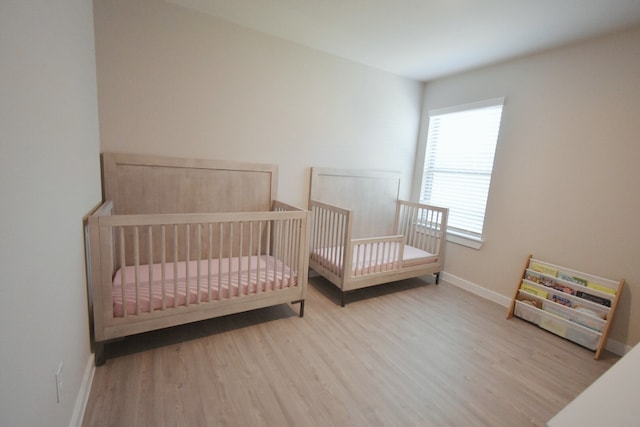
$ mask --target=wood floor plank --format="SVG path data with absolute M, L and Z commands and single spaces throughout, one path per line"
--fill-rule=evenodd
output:
M 107 346 L 108 362 L 96 370 L 82 426 L 418 426 L 541 426 L 619 359 L 607 352 L 599 362 L 592 359 L 594 353 L 516 318 L 505 321 L 505 308 L 442 282 L 439 286 L 412 279 L 350 293 L 346 309 L 339 306 L 340 295 L 332 285 L 321 278 L 312 278 L 304 318 L 299 318 L 295 307 L 283 305 L 124 338 Z

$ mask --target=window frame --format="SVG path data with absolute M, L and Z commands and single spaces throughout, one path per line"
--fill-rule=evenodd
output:
M 482 231 L 479 235 L 471 231 L 467 233 L 463 230 L 448 228 L 446 235 L 447 241 L 476 249 L 480 249 L 484 242 L 484 228 L 486 221 L 486 206 L 488 205 L 489 197 L 493 175 L 495 168 L 495 157 L 499 143 L 505 104 L 505 97 L 494 98 L 476 102 L 455 105 L 450 107 L 431 109 L 427 111 L 419 146 L 419 154 L 416 159 L 416 171 L 414 179 L 415 190 L 414 194 L 417 200 L 420 200 L 423 190 L 423 183 L 425 163 L 427 155 L 427 146 L 432 117 L 434 116 L 454 113 L 477 109 L 487 108 L 501 106 L 502 108 L 493 157 L 493 162 L 487 190 L 487 197 L 485 203 L 485 209 L 482 222 Z

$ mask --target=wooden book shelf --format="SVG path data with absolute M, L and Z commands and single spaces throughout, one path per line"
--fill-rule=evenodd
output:
M 534 258 L 531 254 L 527 260 L 507 315 L 507 319 L 516 316 L 595 352 L 595 359 L 599 359 L 606 342 L 624 284 L 624 280 L 616 281 L 595 276 L 590 274 L 560 266 Z

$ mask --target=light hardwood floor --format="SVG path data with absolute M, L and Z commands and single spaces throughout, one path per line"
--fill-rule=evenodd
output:
M 311 278 L 304 319 L 297 317 L 296 306 L 284 305 L 130 337 L 107 346 L 108 363 L 96 369 L 83 426 L 517 426 L 542 425 L 619 359 L 606 351 L 600 361 L 593 360 L 593 353 L 518 319 L 505 320 L 505 308 L 442 282 L 439 286 L 415 279 L 364 289 L 348 296 L 346 308 L 340 308 L 338 290 L 322 278 Z

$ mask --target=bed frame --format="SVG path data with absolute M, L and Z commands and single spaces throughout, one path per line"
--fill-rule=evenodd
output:
M 444 260 L 444 245 L 448 214 L 447 208 L 399 200 L 400 174 L 394 172 L 317 168 L 312 168 L 309 207 L 311 215 L 310 267 L 342 290 L 341 305 L 345 307 L 345 296 L 348 292 L 366 287 L 434 273 L 437 284 Z
M 309 212 L 274 200 L 277 187 L 277 165 L 194 159 L 167 158 L 106 153 L 102 157 L 104 202 L 87 220 L 89 294 L 95 343 L 96 365 L 105 363 L 104 346 L 109 340 L 148 331 L 284 303 L 300 303 L 299 316 L 303 316 L 308 274 L 308 232 Z

